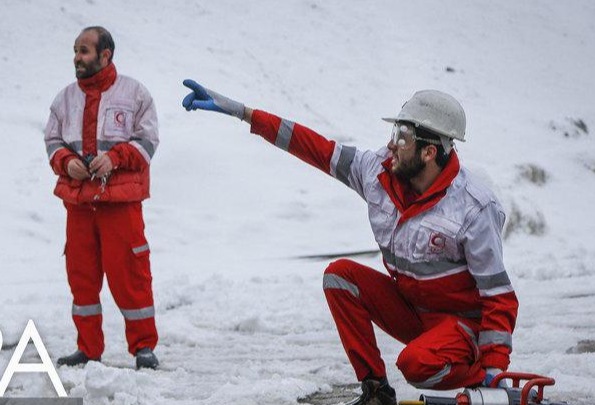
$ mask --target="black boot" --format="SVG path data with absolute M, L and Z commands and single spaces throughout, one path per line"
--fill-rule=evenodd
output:
M 369 379 L 362 381 L 362 395 L 345 404 L 347 405 L 396 405 L 396 395 L 394 389 L 389 385 L 387 380 L 384 378 L 380 380 Z
M 159 364 L 159 362 L 157 358 L 153 352 L 150 348 L 142 348 L 137 351 L 136 356 L 136 365 L 137 369 L 145 368 L 156 369 Z
M 61 357 L 57 360 L 57 364 L 60 365 L 72 366 L 83 365 L 90 361 L 101 361 L 101 357 L 95 359 L 91 359 L 86 356 L 84 352 L 77 350 L 72 354 L 67 356 Z

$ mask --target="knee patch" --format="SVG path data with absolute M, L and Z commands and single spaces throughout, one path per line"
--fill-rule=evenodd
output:
M 420 351 L 418 348 L 411 346 L 407 346 L 402 350 L 397 359 L 396 365 L 402 373 L 407 381 L 414 381 L 419 380 L 420 377 L 419 372 L 422 367 L 419 361 L 419 357 Z
M 451 364 L 446 364 L 440 359 L 429 351 L 422 348 L 410 345 L 402 351 L 397 360 L 397 366 L 404 376 L 408 383 L 417 388 L 432 388 L 443 381 L 444 378 L 450 374 L 451 370 Z
M 339 259 L 329 264 L 324 273 L 325 274 L 331 274 L 342 275 L 351 268 L 353 267 L 354 262 L 348 259 Z
M 341 259 L 330 264 L 325 271 L 323 279 L 323 289 L 328 290 L 335 289 L 347 291 L 357 298 L 359 298 L 359 288 L 353 282 L 349 281 L 347 272 L 350 270 L 354 262 L 346 259 Z

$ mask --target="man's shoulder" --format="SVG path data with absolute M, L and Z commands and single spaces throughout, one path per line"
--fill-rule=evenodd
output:
M 136 79 L 130 76 L 121 74 L 118 74 L 117 78 L 120 82 L 125 83 L 129 85 L 136 85 L 134 86 L 142 85 L 139 80 Z
M 366 162 L 369 166 L 373 167 L 373 170 L 382 169 L 382 163 L 391 157 L 391 152 L 385 146 L 377 150 L 358 150 L 358 152 L 361 156 L 362 160 Z
M 78 85 L 79 84 L 75 81 L 67 85 L 63 88 L 57 93 L 56 98 L 63 97 L 64 97 L 77 91 L 83 92 L 82 91 Z
M 67 99 L 71 99 L 73 97 L 77 95 L 81 95 L 83 94 L 77 82 L 72 82 L 60 90 L 55 97 L 52 103 L 52 107 L 55 108 L 60 104 L 64 103 Z
M 495 194 L 488 185 L 492 181 L 488 178 L 484 178 L 475 174 L 463 167 L 461 167 L 459 174 L 456 178 L 453 186 L 471 200 L 482 207 L 484 207 L 491 203 L 499 204 L 498 200 Z
M 143 94 L 149 95 L 147 88 L 138 80 L 130 76 L 119 74 L 116 83 L 120 86 L 129 90 L 130 91 L 137 92 Z

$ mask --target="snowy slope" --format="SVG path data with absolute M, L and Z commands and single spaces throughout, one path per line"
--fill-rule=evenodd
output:
M 376 149 L 387 141 L 390 129 L 379 117 L 394 114 L 417 89 L 436 88 L 455 94 L 468 112 L 468 142 L 459 146 L 461 161 L 490 183 L 506 207 L 509 218 L 504 257 L 521 301 L 512 369 L 548 374 L 559 381 L 551 391 L 556 397 L 580 402 L 595 398 L 595 354 L 566 354 L 579 340 L 595 338 L 595 215 L 592 210 L 595 194 L 595 84 L 592 66 L 595 61 L 595 3 L 588 1 L 379 1 L 209 1 L 188 2 L 71 0 L 55 1 L 1 0 L 0 5 L 0 130 L 3 142 L 0 176 L 0 327 L 6 345 L 15 345 L 29 318 L 34 319 L 53 359 L 75 349 L 75 332 L 69 315 L 71 299 L 63 268 L 64 210 L 52 193 L 55 179 L 47 163 L 41 135 L 53 96 L 73 79 L 72 44 L 81 27 L 98 24 L 108 27 L 116 39 L 115 62 L 119 72 L 136 77 L 150 89 L 158 107 L 162 140 L 152 167 L 152 198 L 145 205 L 147 236 L 151 244 L 162 370 L 136 372 L 124 346 L 123 321 L 107 290 L 103 294 L 106 343 L 105 363 L 58 371 L 70 395 L 83 396 L 89 404 L 205 403 L 212 404 L 295 404 L 298 397 L 355 379 L 343 352 L 322 293 L 321 278 L 327 261 L 300 260 L 297 255 L 375 249 L 363 202 L 346 187 L 250 135 L 246 124 L 216 114 L 188 113 L 181 108 L 182 80 L 190 77 L 219 92 L 312 127 L 328 137 L 363 148 Z M 393 365 L 401 346 L 379 332 L 380 344 L 399 398 L 414 398 L 420 393 L 406 384 Z M 16 376 L 6 395 L 21 396 L 55 395 L 48 379 L 37 376 Z M 0 351 L 0 374 L 10 359 L 11 350 Z M 360 260 L 381 270 L 380 257 Z M 574 124 L 583 119 L 589 134 Z

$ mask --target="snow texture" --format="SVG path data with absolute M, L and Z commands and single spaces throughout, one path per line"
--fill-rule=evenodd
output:
M 511 369 L 554 376 L 558 384 L 547 391 L 555 398 L 582 403 L 595 399 L 595 353 L 572 349 L 581 341 L 595 339 L 595 152 L 595 79 L 595 3 L 589 0 L 472 1 L 373 1 L 305 0 L 221 1 L 4 0 L 0 1 L 0 130 L 4 150 L 0 162 L 0 326 L 5 344 L 0 356 L 1 374 L 29 318 L 34 320 L 53 360 L 75 350 L 76 333 L 70 317 L 71 299 L 64 268 L 65 213 L 60 201 L 51 194 L 56 180 L 47 162 L 42 135 L 52 98 L 74 78 L 72 46 L 79 31 L 87 25 L 105 25 L 115 37 L 117 70 L 141 80 L 152 93 L 160 116 L 161 142 L 152 167 L 152 198 L 144 204 L 151 255 L 160 342 L 156 350 L 163 367 L 156 371 L 134 371 L 134 360 L 126 351 L 122 319 L 106 287 L 102 293 L 106 347 L 104 363 L 57 370 L 70 396 L 84 397 L 86 404 L 296 404 L 298 398 L 334 385 L 355 382 L 322 293 L 321 279 L 328 260 L 302 260 L 297 256 L 376 249 L 362 201 L 346 187 L 249 134 L 249 127 L 235 119 L 215 113 L 185 111 L 180 103 L 187 90 L 180 83 L 187 77 L 249 106 L 264 109 L 312 127 L 328 137 L 365 149 L 376 149 L 387 142 L 391 128 L 379 118 L 394 114 L 417 89 L 434 88 L 449 92 L 462 102 L 468 117 L 467 142 L 458 146 L 462 163 L 482 177 L 497 193 L 508 212 L 504 259 L 521 301 Z M 379 343 L 399 398 L 416 398 L 420 392 L 407 384 L 393 364 L 402 346 L 379 331 Z M 19 374 L 10 383 L 6 396 L 55 396 L 48 376 Z M 380 256 L 359 260 L 382 271 Z

